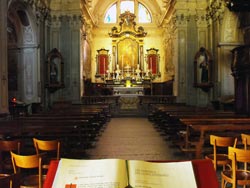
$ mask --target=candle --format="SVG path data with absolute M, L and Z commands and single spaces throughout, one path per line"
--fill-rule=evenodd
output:
M 123 54 L 122 56 L 122 69 L 123 67 Z
M 106 73 L 106 69 L 105 56 L 104 58 L 104 78 Z
M 152 68 L 152 57 L 150 57 L 150 65 L 151 73 L 153 69 Z
M 132 57 L 132 67 L 134 67 L 134 54 Z
M 122 65 L 121 70 L 122 68 L 122 75 L 123 73 L 123 54 L 122 57 Z

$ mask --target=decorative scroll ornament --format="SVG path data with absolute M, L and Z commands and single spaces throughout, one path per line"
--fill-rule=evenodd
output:
M 145 37 L 147 34 L 142 26 L 139 26 L 136 30 L 136 25 L 135 18 L 136 16 L 132 13 L 128 12 L 130 11 L 125 11 L 124 13 L 120 15 L 121 22 L 119 24 L 120 28 L 118 29 L 116 26 L 112 27 L 111 31 L 109 34 L 110 37 L 117 38 L 121 37 L 125 35 L 132 35 L 139 38 L 141 37 Z

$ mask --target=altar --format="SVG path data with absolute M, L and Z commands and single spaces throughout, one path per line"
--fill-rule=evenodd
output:
M 134 14 L 129 12 L 130 11 L 126 11 L 120 15 L 121 22 L 119 24 L 119 28 L 115 26 L 110 29 L 112 30 L 108 33 L 112 40 L 112 46 L 106 48 L 102 48 L 97 50 L 96 59 L 96 66 L 95 83 L 104 83 L 111 82 L 118 83 L 129 80 L 138 83 L 152 81 L 156 79 L 161 79 L 160 66 L 160 58 L 159 49 L 153 48 L 148 49 L 144 49 L 144 38 L 147 34 L 142 26 L 140 26 L 137 28 Z
M 137 96 L 141 96 L 144 95 L 144 88 L 142 87 L 114 87 L 113 90 L 113 95 L 116 95 L 120 96 L 119 101 L 120 110 L 138 110 L 139 101 L 139 97 Z

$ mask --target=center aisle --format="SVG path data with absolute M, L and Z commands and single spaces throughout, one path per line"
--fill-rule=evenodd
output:
M 112 118 L 96 144 L 96 147 L 88 151 L 91 159 L 117 158 L 123 159 L 148 160 L 180 160 L 184 158 L 184 156 L 180 154 L 179 148 L 172 148 L 164 139 L 154 128 L 151 122 L 149 122 L 147 118 Z

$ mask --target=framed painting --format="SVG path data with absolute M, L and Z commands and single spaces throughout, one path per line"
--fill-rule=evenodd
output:
M 132 70 L 137 68 L 137 64 L 139 63 L 139 45 L 137 41 L 132 39 L 133 38 L 126 37 L 118 42 L 117 44 L 118 54 L 118 61 L 117 61 L 120 68 L 122 71 L 125 67 L 129 67 Z
M 159 58 L 158 49 L 152 48 L 150 49 L 148 49 L 147 52 L 146 58 L 147 68 L 151 73 L 153 75 L 158 75 L 160 71 L 158 70 L 160 70 L 159 67 Z
M 96 59 L 97 59 L 96 72 L 96 76 L 106 77 L 104 76 L 106 75 L 108 70 L 109 70 L 109 53 L 108 55 L 109 50 L 103 49 L 97 50 L 98 53 Z

